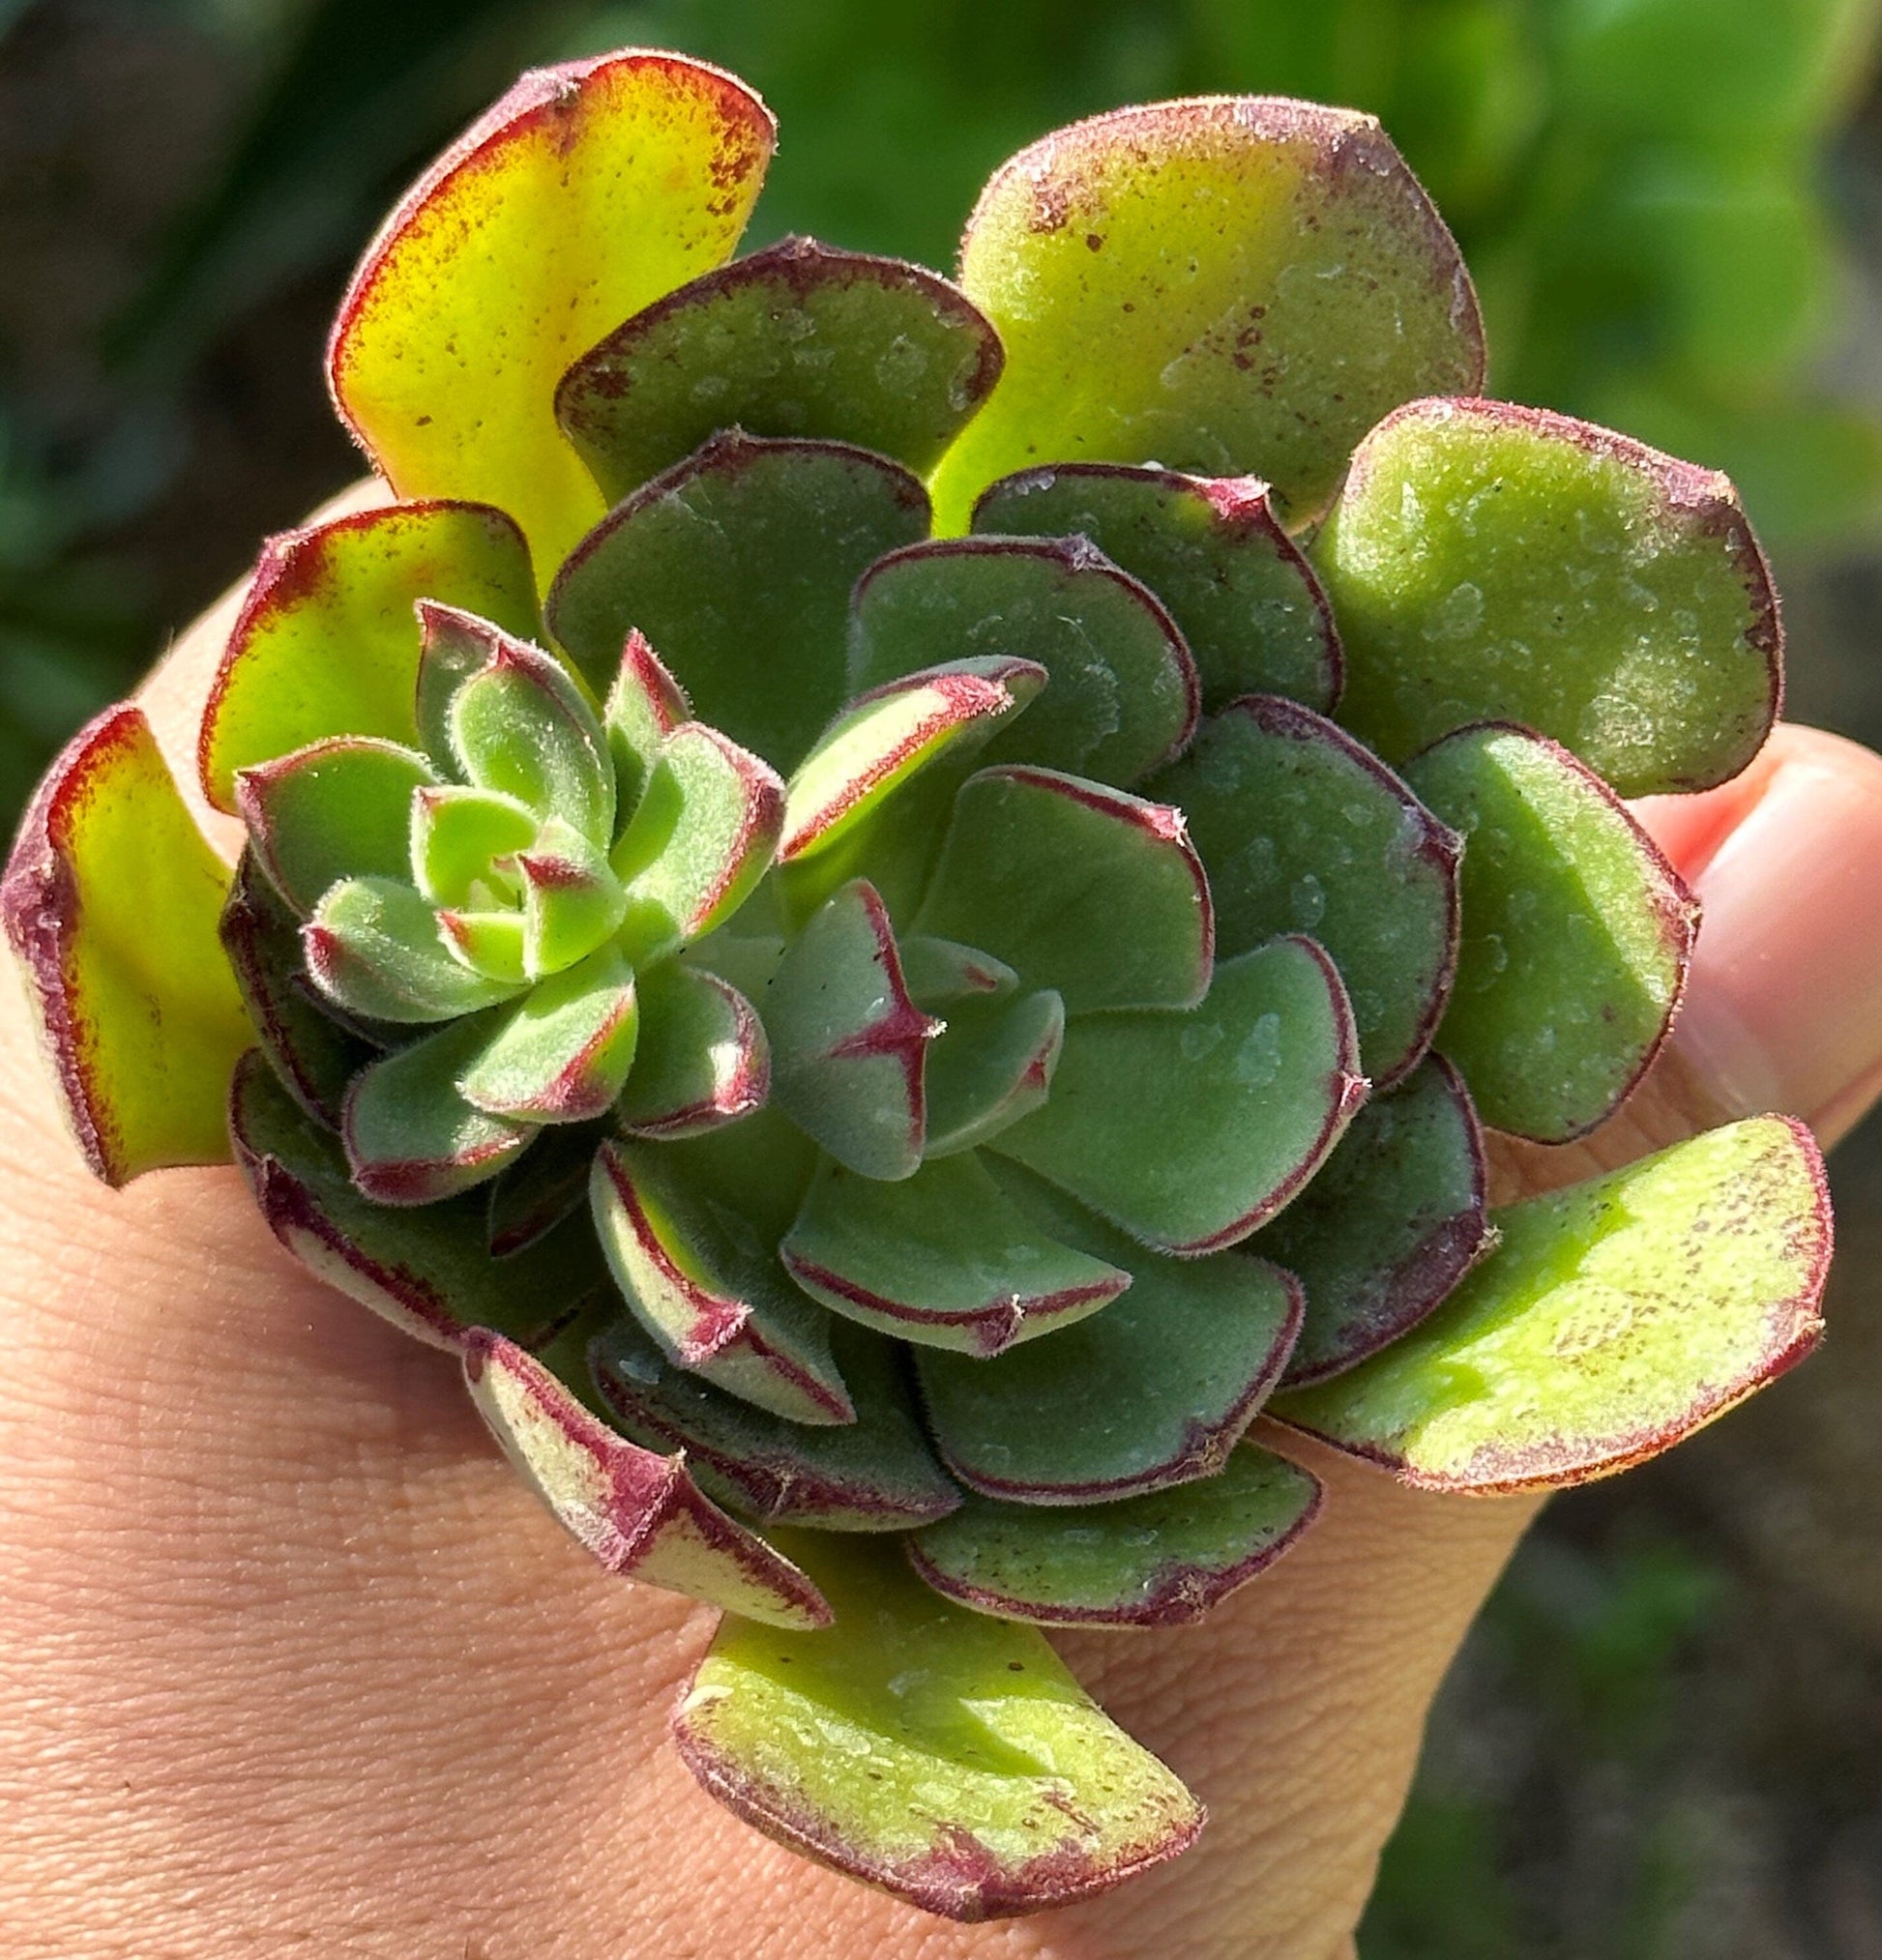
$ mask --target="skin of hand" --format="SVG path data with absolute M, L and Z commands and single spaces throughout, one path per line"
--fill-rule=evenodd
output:
M 1281 1431 L 1257 1432 L 1327 1479 L 1326 1514 L 1296 1550 L 1193 1629 L 1063 1638 L 1068 1661 L 1115 1716 L 1205 1797 L 1212 1820 L 1192 1853 L 1112 1894 L 1018 1922 L 957 1928 L 798 1860 L 707 1799 L 664 1741 L 669 1708 L 711 1633 L 709 1611 L 605 1575 L 563 1537 L 498 1456 L 464 1396 L 457 1367 L 311 1279 L 276 1245 L 229 1168 L 165 1172 L 114 1194 L 92 1182 L 63 1133 L 15 993 L 0 1026 L 0 1283 L 7 1296 L 0 1433 L 0 1949 L 14 1960 L 1339 1960 L 1413 1771 L 1429 1697 L 1536 1503 L 1424 1496 Z M 1735 1115 L 1782 1108 L 1835 1140 L 1882 1090 L 1882 759 L 1834 736 L 1783 726 L 1746 776 L 1716 792 L 1640 806 L 1707 909 L 1687 1002 L 1673 1039 L 1624 1112 L 1583 1146 L 1502 1153 L 1498 1196 L 1576 1178 Z M 233 595 L 183 637 L 143 696 L 186 783 L 194 715 L 232 616 Z

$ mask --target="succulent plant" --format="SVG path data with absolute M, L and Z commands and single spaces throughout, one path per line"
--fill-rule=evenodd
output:
M 967 227 L 958 280 L 799 240 L 732 260 L 774 138 L 763 104 L 724 73 L 635 50 L 530 74 L 419 181 L 365 256 L 329 351 L 336 401 L 397 500 L 269 541 L 201 717 L 201 790 L 247 832 L 233 873 L 205 841 L 134 704 L 101 716 L 54 766 L 17 839 L 3 897 L 80 1144 L 103 1178 L 235 1157 L 279 1243 L 331 1283 L 461 1360 L 473 1398 L 526 1481 L 603 1565 L 725 1609 L 673 1730 L 705 1789 L 784 1842 L 940 1913 L 975 1918 L 1075 1898 L 1182 1851 L 1203 1823 L 1197 1799 L 1083 1695 L 1039 1629 L 1191 1622 L 1276 1561 L 1314 1520 L 1321 1487 L 1284 1449 L 1289 1426 L 1430 1490 L 1528 1490 L 1605 1475 L 1672 1443 L 1776 1375 L 1814 1344 L 1830 1232 L 1820 1163 L 1807 1131 L 1780 1116 L 1738 1122 L 1594 1181 L 1490 1212 L 1481 1123 L 1547 1145 L 1583 1136 L 1626 1097 L 1667 1034 L 1694 942 L 1696 906 L 1619 797 L 1719 784 L 1756 752 L 1778 708 L 1779 629 L 1764 561 L 1726 481 L 1582 422 L 1479 398 L 1483 340 L 1469 278 L 1435 211 L 1369 118 L 1274 99 L 1201 99 L 1118 112 L 1048 136 L 994 175 Z

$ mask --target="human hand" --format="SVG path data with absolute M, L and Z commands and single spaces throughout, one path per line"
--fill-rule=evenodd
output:
M 92 1183 L 62 1133 L 14 1002 L 0 1030 L 0 1225 L 10 1333 L 0 1410 L 0 1949 L 18 1960 L 195 1960 L 291 1952 L 376 1960 L 666 1960 L 706 1952 L 735 1960 L 956 1960 L 956 1955 L 1116 1960 L 1142 1953 L 1330 1960 L 1344 1952 L 1410 1774 L 1429 1696 L 1535 1502 L 1422 1496 L 1281 1431 L 1262 1436 L 1327 1479 L 1327 1515 L 1297 1549 L 1196 1629 L 1063 1638 L 1070 1663 L 1110 1711 L 1207 1799 L 1213 1821 L 1194 1852 L 1106 1897 L 1008 1926 L 950 1927 L 808 1865 L 750 1831 L 700 1794 L 664 1741 L 667 1713 L 709 1631 L 703 1608 L 607 1577 L 572 1549 L 503 1465 L 465 1399 L 456 1366 L 322 1287 L 278 1248 L 228 1169 L 171 1173 L 114 1194 Z M 1768 1108 L 1799 1113 L 1830 1142 L 1882 1091 L 1882 760 L 1837 738 L 1785 727 L 1739 782 L 1641 811 L 1707 905 L 1688 1005 L 1667 1051 L 1620 1116 L 1582 1147 L 1506 1153 L 1500 1196 L 1587 1173 L 1726 1118 Z M 230 613 L 226 601 L 183 638 L 144 697 L 178 770 Z

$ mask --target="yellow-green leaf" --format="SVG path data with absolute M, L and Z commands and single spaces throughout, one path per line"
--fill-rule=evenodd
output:
M 755 95 L 723 72 L 677 55 L 632 50 L 530 72 L 416 182 L 369 248 L 343 301 L 328 355 L 331 385 L 348 424 L 401 496 L 472 496 L 510 510 L 524 526 L 544 579 L 603 512 L 603 498 L 553 420 L 555 386 L 572 362 L 638 309 L 728 257 L 754 203 L 776 136 L 773 119 Z
M 233 1065 L 254 1040 L 217 928 L 230 875 L 198 833 L 139 708 L 120 703 L 79 732 L 50 770 L 19 831 L 0 891 L 0 920 L 24 974 L 69 1120 L 93 1171 L 114 1185 L 160 1166 L 229 1161 L 225 1108 Z

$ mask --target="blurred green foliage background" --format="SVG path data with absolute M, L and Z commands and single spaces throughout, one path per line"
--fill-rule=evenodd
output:
M 1882 601 L 1882 117 L 1870 93 L 1882 0 L 0 0 L 0 805 L 11 815 L 65 734 L 129 685 L 172 631 L 244 569 L 262 531 L 289 525 L 358 468 L 326 407 L 317 366 L 326 322 L 351 262 L 400 182 L 523 65 L 629 42 L 685 47 L 755 81 L 779 114 L 784 137 L 750 242 L 796 229 L 948 267 L 978 184 L 1010 152 L 1055 124 L 1124 102 L 1196 91 L 1297 93 L 1377 112 L 1465 243 L 1490 322 L 1493 392 L 1606 421 L 1736 476 L 1791 597 L 1793 713 L 1882 738 L 1876 624 Z M 1388 1855 L 1361 1945 L 1366 1960 L 1867 1960 L 1882 1956 L 1882 1304 L 1870 1276 L 1882 1246 L 1882 1148 L 1860 1137 L 1838 1163 L 1843 1243 L 1830 1355 L 1729 1424 L 1638 1477 L 1557 1503 L 1517 1559 L 1446 1687 L 1412 1804 Z

